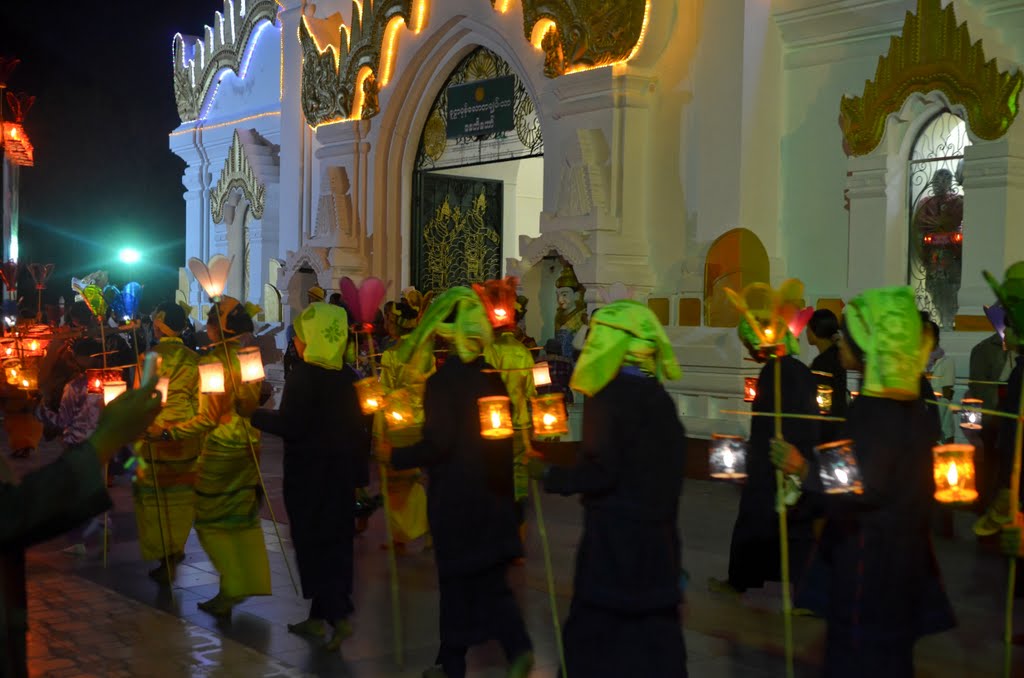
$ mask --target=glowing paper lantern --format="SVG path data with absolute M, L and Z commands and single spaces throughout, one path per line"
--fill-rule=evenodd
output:
M 103 384 L 103 392 L 104 404 L 108 404 L 117 397 L 127 390 L 125 381 L 110 381 Z
M 422 399 L 422 393 L 417 394 L 410 388 L 404 388 L 395 391 L 388 395 L 385 410 L 385 420 L 389 431 L 397 431 L 409 428 L 417 424 L 417 418 L 416 403 Z
M 739 436 L 718 434 L 713 434 L 711 443 L 709 447 L 709 468 L 711 477 L 721 479 L 742 479 L 747 477 L 746 466 L 746 459 L 748 446 L 745 440 Z
M 980 430 L 982 427 L 982 411 L 983 401 L 979 399 L 968 398 L 961 401 L 961 409 L 959 413 L 959 424 L 961 428 L 968 430 Z
M 817 387 L 817 393 L 816 398 L 819 411 L 823 414 L 827 414 L 831 411 L 833 399 L 833 390 L 831 386 L 823 385 L 819 384 Z
M 34 368 L 25 368 L 20 373 L 18 386 L 19 390 L 30 391 L 34 391 L 38 389 L 38 370 Z
M 502 439 L 511 437 L 513 433 L 510 400 L 507 396 L 491 396 L 478 399 L 481 434 L 486 439 Z
M 5 360 L 3 364 L 6 380 L 9 385 L 18 385 L 20 381 L 21 367 L 21 361 L 15 358 Z
M 225 375 L 223 366 L 218 360 L 199 364 L 200 380 L 200 392 L 208 394 L 216 394 L 225 392 Z
M 755 377 L 746 377 L 744 380 L 744 402 L 752 402 L 755 400 L 757 393 L 757 389 L 758 379 Z
M 115 369 L 87 369 L 86 374 L 88 385 L 87 392 L 93 394 L 101 394 L 105 391 L 103 387 L 105 383 L 112 382 L 121 381 L 123 377 L 122 371 Z
M 933 464 L 935 485 L 936 489 L 934 495 L 936 500 L 943 503 L 970 503 L 977 499 L 978 493 L 975 487 L 974 446 L 967 444 L 947 444 L 933 447 Z
M 8 339 L 0 342 L 0 358 L 9 358 L 15 356 L 17 348 L 15 340 L 12 339 Z
M 852 440 L 847 439 L 830 443 L 816 447 L 816 451 L 819 456 L 819 474 L 825 492 L 829 494 L 863 493 L 862 479 Z
M 361 409 L 364 415 L 372 414 L 379 411 L 384 408 L 387 401 L 385 396 L 384 389 L 376 377 L 368 377 L 355 382 L 355 386 Z
M 550 436 L 565 435 L 569 433 L 568 421 L 563 393 L 552 393 L 531 398 L 532 408 L 532 415 L 534 434 L 541 436 Z
M 859 391 L 851 391 L 850 394 L 851 401 L 855 399 L 859 396 Z
M 161 405 L 166 404 L 168 399 L 169 383 L 169 378 L 164 377 L 159 379 L 156 386 L 156 390 L 161 393 Z
M 27 356 L 44 356 L 49 340 L 45 338 L 31 336 L 21 338 L 21 346 L 23 354 Z
M 552 384 L 549 366 L 548 362 L 539 362 L 533 367 L 532 374 L 533 372 L 534 385 L 538 387 Z
M 241 371 L 241 382 L 248 383 L 263 380 L 265 376 L 264 368 L 259 347 L 253 346 L 238 351 L 237 355 L 239 360 Z

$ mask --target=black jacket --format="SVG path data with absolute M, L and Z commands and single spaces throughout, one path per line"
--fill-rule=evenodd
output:
M 393 450 L 392 465 L 397 469 L 421 467 L 428 472 L 428 512 L 439 575 L 445 577 L 477 573 L 519 557 L 522 553 L 515 508 L 513 486 L 513 448 L 511 439 L 487 440 L 480 435 L 478 398 L 508 394 L 499 374 L 481 371 L 491 367 L 481 358 L 466 365 L 455 357 L 450 357 L 427 382 L 424 403 L 425 420 L 422 441 L 412 446 Z

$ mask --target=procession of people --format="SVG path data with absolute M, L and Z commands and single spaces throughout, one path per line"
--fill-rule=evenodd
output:
M 580 351 L 562 326 L 551 358 L 574 362 L 568 385 L 539 389 L 534 374 L 546 356 L 525 333 L 517 278 L 507 278 L 425 295 L 410 287 L 380 308 L 360 308 L 366 300 L 312 294 L 288 334 L 290 361 L 278 408 L 268 408 L 260 381 L 243 378 L 243 353 L 252 344 L 257 308 L 218 294 L 205 315 L 208 344 L 198 352 L 184 343 L 191 309 L 163 302 L 151 314 L 152 334 L 139 344 L 138 325 L 108 327 L 95 286 L 84 287 L 65 324 L 72 332 L 51 343 L 48 367 L 37 374 L 41 403 L 16 391 L 6 419 L 17 426 L 22 409 L 61 438 L 70 458 L 104 429 L 102 385 L 110 378 L 103 359 L 135 345 L 137 354 L 115 360 L 115 373 L 141 390 L 141 354 L 155 352 L 163 405 L 133 439 L 132 487 L 141 558 L 157 565 L 149 574 L 162 587 L 172 587 L 192 528 L 220 577 L 219 592 L 198 607 L 225 622 L 246 598 L 271 595 L 271 570 L 260 516 L 266 490 L 260 469 L 261 434 L 281 437 L 284 444 L 284 501 L 308 616 L 287 627 L 335 652 L 353 632 L 355 575 L 353 541 L 371 456 L 380 464 L 387 546 L 400 555 L 417 540 L 433 552 L 440 596 L 437 656 L 424 677 L 463 678 L 469 647 L 495 639 L 506 653 L 508 676 L 528 676 L 534 664 L 534 643 L 507 574 L 526 553 L 526 499 L 536 491 L 581 496 L 583 517 L 570 606 L 559 643 L 563 672 L 575 676 L 687 676 L 687 657 L 681 614 L 682 537 L 679 526 L 688 437 L 664 382 L 683 379 L 677 354 L 660 320 L 645 304 L 622 298 L 591 310 Z M 945 381 L 934 398 L 925 371 L 938 362 L 937 331 L 919 312 L 909 286 L 867 290 L 849 301 L 841 317 L 827 310 L 801 311 L 810 342 L 820 353 L 809 368 L 797 358 L 801 325 L 780 303 L 768 311 L 744 311 L 736 334 L 751 358 L 762 366 L 753 403 L 742 489 L 725 577 L 708 581 L 712 592 L 734 597 L 779 580 L 796 596 L 792 614 L 819 615 L 826 620 L 825 676 L 913 676 L 913 646 L 921 636 L 951 629 L 957 624 L 931 544 L 936 485 L 932 448 L 953 437 L 940 418 L 953 395 Z M 820 450 L 839 439 L 853 449 L 861 485 L 837 492 Z M 543 426 L 567 417 L 566 393 L 584 402 L 576 463 L 566 465 L 562 436 L 546 434 Z M 1004 343 L 1016 352 L 1024 299 L 1013 296 L 1020 271 L 1010 270 L 1005 286 L 995 286 L 1007 319 Z M 1010 486 L 1015 425 L 1004 421 L 987 459 L 998 457 L 1000 486 Z M 1022 553 L 1011 505 L 990 509 L 989 518 L 1003 528 L 1006 553 Z M 1021 370 L 1019 361 L 994 411 L 1017 412 Z M 538 421 L 540 402 L 555 402 L 561 410 Z M 202 384 L 207 367 L 221 376 L 214 389 Z M 34 446 L 11 434 L 12 455 Z M 375 387 L 372 408 L 360 390 L 369 381 Z M 857 376 L 856 397 L 847 393 L 847 373 Z M 116 454 L 104 440 L 103 462 Z M 382 320 L 379 329 L 355 316 Z M 490 401 L 507 408 L 484 411 Z

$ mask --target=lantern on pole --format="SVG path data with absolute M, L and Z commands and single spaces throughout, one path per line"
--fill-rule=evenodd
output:
M 354 383 L 362 412 L 365 415 L 373 414 L 384 408 L 387 402 L 383 387 L 377 378 L 371 376 L 359 380 Z
M 257 346 L 252 346 L 238 351 L 237 354 L 240 364 L 241 378 L 242 383 L 249 383 L 259 381 L 265 379 L 265 373 L 260 350 Z
M 109 403 L 127 390 L 126 382 L 119 380 L 105 382 L 103 386 L 103 396 L 105 405 Z
M 552 436 L 565 435 L 569 434 L 568 420 L 564 398 L 564 394 L 559 392 L 537 396 L 531 399 L 533 427 L 534 434 L 540 436 Z
M 199 367 L 200 385 L 200 392 L 207 394 L 216 394 L 225 393 L 225 375 L 223 366 L 218 360 L 212 360 L 208 362 L 200 363 Z
M 478 399 L 478 403 L 481 433 L 482 437 L 489 439 L 503 439 L 511 437 L 513 433 L 510 399 L 506 396 L 491 396 Z
M 827 385 L 819 384 L 817 387 L 816 401 L 821 414 L 827 414 L 831 411 L 833 402 L 833 388 Z
M 959 414 L 959 424 L 962 429 L 969 430 L 981 430 L 982 426 L 982 411 L 983 401 L 979 399 L 969 398 L 965 398 L 961 403 L 961 408 Z
M 157 380 L 156 390 L 161 394 L 161 404 L 164 405 L 166 404 L 168 399 L 169 383 L 169 377 L 163 377 Z
M 935 487 L 934 499 L 943 503 L 971 503 L 979 496 L 975 486 L 974 446 L 967 444 L 946 444 L 933 447 L 933 464 Z
M 746 377 L 744 380 L 744 402 L 752 402 L 756 399 L 757 391 L 758 377 Z
M 845 494 L 850 493 L 859 494 L 863 492 L 862 478 L 855 453 L 854 445 L 852 440 L 846 439 L 818 446 L 815 450 L 819 458 L 819 474 L 825 492 L 829 494 Z
M 536 363 L 532 369 L 533 378 L 535 387 L 550 385 L 552 382 L 550 372 L 549 363 L 545 361 Z
M 748 447 L 747 443 L 741 436 L 720 434 L 713 434 L 711 443 L 709 447 L 709 474 L 712 478 L 734 480 L 747 478 L 746 459 Z

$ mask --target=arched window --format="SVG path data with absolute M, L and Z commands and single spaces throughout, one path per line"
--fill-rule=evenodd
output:
M 915 290 L 918 307 L 929 312 L 933 320 L 945 329 L 951 329 L 958 309 L 957 298 L 961 283 L 961 270 L 964 241 L 963 206 L 964 202 L 963 179 L 963 160 L 965 148 L 971 144 L 964 120 L 947 111 L 939 114 L 926 124 L 915 142 L 909 160 L 909 192 L 910 236 L 908 282 Z

